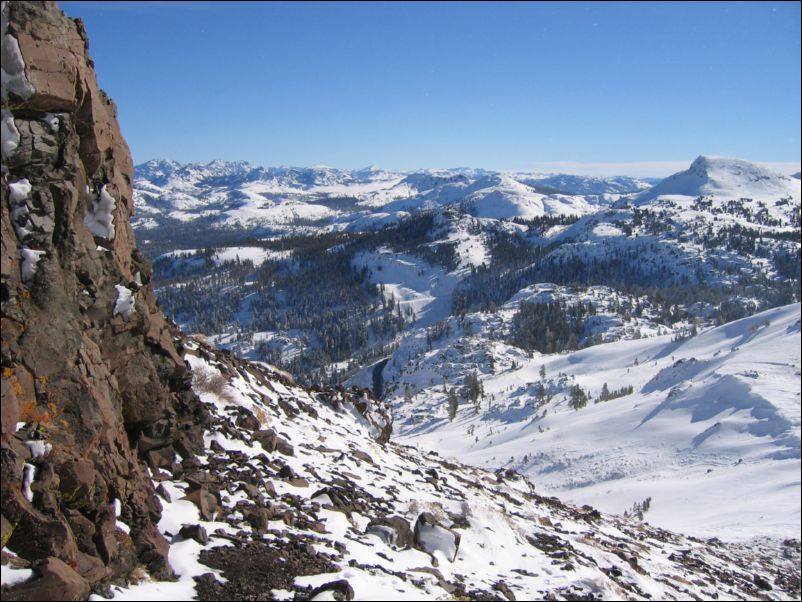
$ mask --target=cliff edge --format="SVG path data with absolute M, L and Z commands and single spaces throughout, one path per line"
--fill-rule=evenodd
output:
M 124 579 L 139 564 L 165 579 L 173 574 L 167 558 L 168 544 L 155 527 L 162 508 L 138 457 L 169 448 L 183 457 L 191 457 L 207 414 L 191 390 L 189 372 L 180 354 L 178 334 L 158 309 L 150 282 L 150 263 L 136 248 L 131 225 L 133 164 L 116 118 L 116 106 L 98 86 L 82 21 L 68 19 L 53 2 L 2 2 L 2 246 L 0 253 L 2 320 L 2 541 L 23 558 L 47 562 L 49 568 L 75 585 L 83 598 L 95 582 Z M 131 534 L 116 528 L 116 508 L 121 508 Z

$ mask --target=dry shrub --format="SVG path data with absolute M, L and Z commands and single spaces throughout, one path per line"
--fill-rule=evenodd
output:
M 431 513 L 438 522 L 443 522 L 446 518 L 446 514 L 442 505 L 438 502 L 429 502 L 427 501 L 421 502 L 417 500 L 413 500 L 409 502 L 408 513 L 413 516 L 417 516 L 425 511 Z
M 225 401 L 234 405 L 236 401 L 229 388 L 227 379 L 219 372 L 198 369 L 193 371 L 193 388 L 197 394 L 206 393 L 212 394 Z
M 253 413 L 262 426 L 266 426 L 270 424 L 270 419 L 268 414 L 265 409 L 259 406 L 253 406 Z

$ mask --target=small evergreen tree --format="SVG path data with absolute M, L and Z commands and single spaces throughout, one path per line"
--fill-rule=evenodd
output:
M 578 410 L 586 406 L 588 399 L 586 392 L 578 385 L 573 385 L 570 390 L 569 404 L 573 409 Z
M 476 370 L 465 377 L 464 397 L 475 403 L 483 393 L 483 389 Z
M 542 405 L 546 402 L 546 393 L 545 388 L 542 382 L 539 382 L 535 389 L 535 393 L 536 407 L 540 407 Z
M 453 387 L 448 394 L 448 410 L 449 420 L 452 421 L 456 416 L 458 408 L 458 400 L 456 391 Z

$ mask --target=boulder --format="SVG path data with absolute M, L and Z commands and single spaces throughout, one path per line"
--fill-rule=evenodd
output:
M 168 559 L 169 553 L 169 545 L 165 538 L 151 522 L 145 521 L 140 528 L 132 530 L 132 534 L 137 556 L 142 564 L 144 564 L 148 571 L 154 578 L 170 580 L 176 578 Z
M 269 522 L 272 518 L 272 514 L 269 509 L 262 507 L 252 507 L 252 509 L 244 513 L 245 519 L 256 532 L 263 533 L 267 531 L 269 524 Z
M 277 451 L 285 455 L 290 456 L 294 456 L 294 448 L 287 440 L 280 436 L 272 429 L 256 430 L 253 435 L 253 438 L 260 443 L 265 450 L 271 453 Z
M 193 524 L 191 525 L 183 525 L 179 532 L 180 536 L 186 539 L 190 539 L 194 540 L 202 545 L 206 545 L 208 542 L 208 535 L 204 527 L 198 524 Z
M 58 472 L 60 476 L 59 488 L 62 498 L 62 503 L 71 508 L 87 511 L 94 510 L 94 502 L 93 498 L 96 474 L 93 463 L 83 458 L 74 458 L 60 464 Z
M 414 530 L 414 546 L 418 549 L 434 556 L 437 551 L 452 563 L 455 559 L 459 548 L 461 537 L 459 533 L 440 524 L 430 512 L 424 512 L 417 519 Z
M 90 585 L 82 576 L 67 564 L 55 557 L 49 557 L 44 560 L 34 564 L 33 568 L 37 577 L 4 591 L 3 600 L 23 600 L 30 601 L 53 600 L 86 600 L 90 592 Z
M 14 527 L 7 542 L 8 547 L 13 550 L 21 557 L 33 561 L 50 557 L 55 557 L 70 564 L 76 561 L 78 549 L 71 528 L 63 515 L 52 516 L 46 515 L 35 508 L 23 495 L 19 489 L 3 490 L 3 514 Z
M 328 600 L 332 599 L 340 601 L 350 601 L 354 599 L 354 592 L 352 587 L 348 581 L 344 579 L 334 581 L 315 587 L 309 595 L 309 600 Z
M 398 516 L 393 516 L 389 517 L 384 517 L 371 520 L 366 529 L 366 533 L 376 535 L 389 546 L 400 550 L 409 549 L 413 544 L 413 533 L 409 523 L 405 518 Z
M 198 508 L 201 518 L 206 521 L 212 521 L 218 509 L 218 502 L 216 496 L 210 492 L 206 486 L 202 485 L 189 491 L 182 499 L 188 500 L 194 503 Z
M 257 431 L 261 429 L 261 424 L 258 418 L 254 414 L 244 407 L 238 407 L 238 415 L 235 421 L 237 426 L 244 429 L 252 431 Z
M 105 579 L 108 572 L 103 562 L 96 556 L 79 552 L 77 562 L 76 570 L 89 584 L 97 583 Z

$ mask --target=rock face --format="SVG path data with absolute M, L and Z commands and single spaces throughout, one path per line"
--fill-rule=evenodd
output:
M 151 265 L 137 249 L 128 220 L 132 213 L 132 159 L 117 122 L 115 105 L 98 86 L 82 22 L 67 19 L 53 2 L 2 2 L 3 85 L 2 136 L 2 245 L 0 252 L 2 319 L 2 516 L 6 543 L 27 561 L 48 560 L 49 571 L 61 580 L 66 572 L 59 561 L 91 587 L 102 581 L 123 579 L 140 563 L 162 578 L 173 573 L 167 559 L 168 544 L 155 527 L 162 509 L 142 460 L 162 457 L 158 451 L 189 450 L 202 442 L 200 431 L 209 414 L 191 390 L 189 372 L 180 354 L 179 334 L 158 309 L 150 283 Z M 130 527 L 130 535 L 118 527 L 114 507 L 121 509 L 119 519 Z

